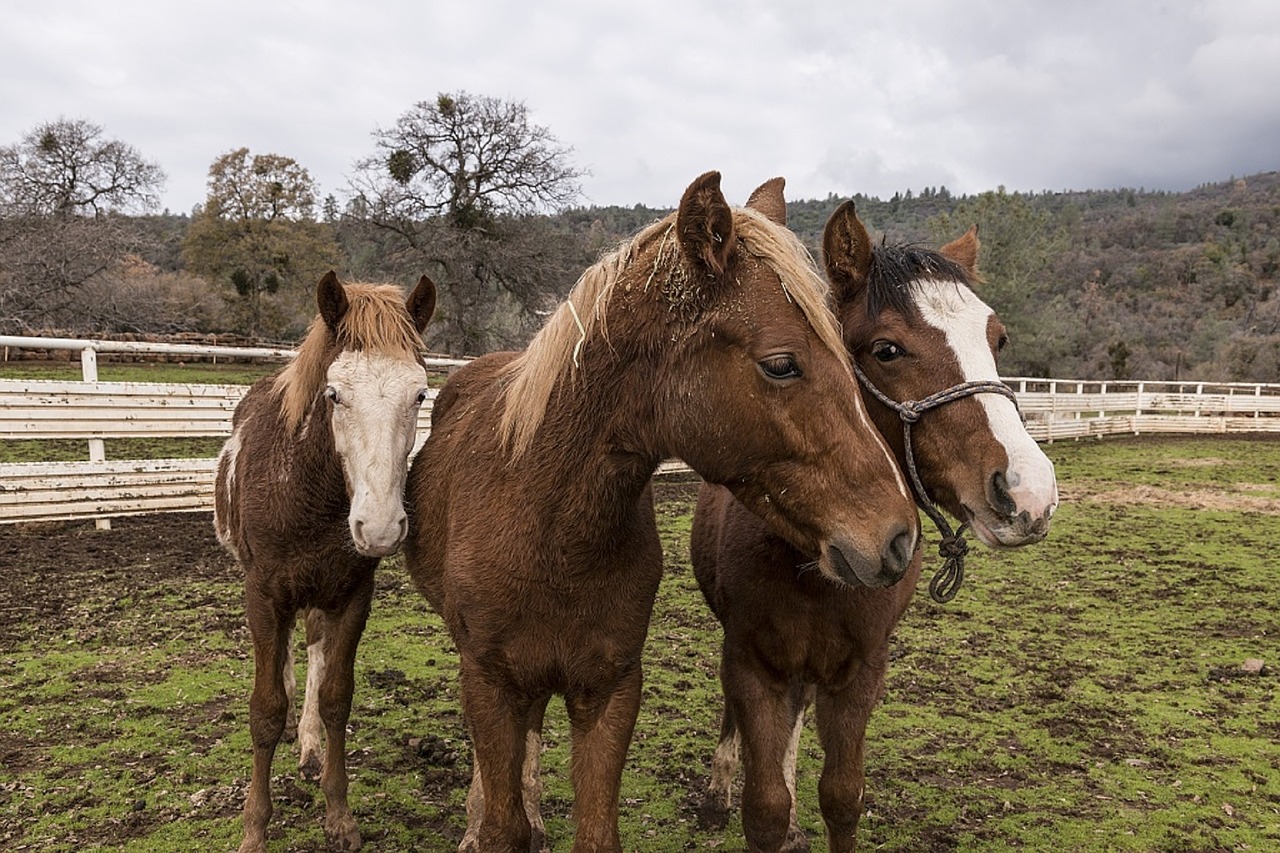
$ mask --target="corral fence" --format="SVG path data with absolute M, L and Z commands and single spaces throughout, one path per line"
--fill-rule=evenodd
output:
M 0 379 L 0 440 L 74 439 L 88 442 L 86 461 L 0 463 L 0 524 L 92 518 L 105 528 L 112 516 L 211 509 L 216 459 L 108 460 L 105 456 L 105 439 L 152 437 L 224 437 L 230 434 L 231 414 L 248 386 L 97 381 L 97 353 L 148 353 L 205 358 L 286 360 L 292 350 L 0 336 L 0 347 L 79 351 L 83 377 L 80 381 Z M 1280 384 L 1171 382 L 1100 382 L 1012 378 L 1005 381 L 1015 391 L 1030 434 L 1039 441 L 1147 433 L 1223 434 L 1247 432 L 1280 432 Z M 458 359 L 429 358 L 429 367 L 448 371 L 464 363 Z M 420 415 L 418 447 L 426 438 L 430 414 L 430 399 Z M 662 471 L 681 470 L 679 463 L 666 463 Z

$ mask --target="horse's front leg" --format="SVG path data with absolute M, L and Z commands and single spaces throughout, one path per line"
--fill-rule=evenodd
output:
M 348 801 L 348 778 L 345 743 L 354 689 L 354 666 L 357 649 L 369 612 L 373 589 L 372 575 L 342 611 L 324 614 L 323 671 L 319 686 L 317 706 L 325 731 L 325 757 L 320 781 L 326 800 L 325 834 L 331 845 L 343 851 L 359 850 L 362 840 Z
M 740 727 L 744 780 L 742 799 L 742 816 L 744 833 L 751 851 L 805 851 L 809 849 L 808 839 L 794 825 L 794 755 L 804 711 L 804 690 L 784 679 L 774 679 L 762 669 L 736 656 L 728 656 L 722 668 L 722 678 L 726 696 Z
M 833 853 L 852 853 L 856 848 L 857 826 L 863 809 L 864 787 L 864 739 L 869 718 L 882 693 L 887 661 L 886 655 L 875 655 L 871 661 L 862 661 L 854 678 L 838 691 L 819 690 L 814 707 L 820 740 L 824 750 L 824 765 L 819 784 L 819 801 L 828 836 L 829 850 Z
M 530 706 L 526 724 L 525 755 L 522 771 L 522 785 L 524 809 L 531 828 L 530 853 L 547 853 L 545 826 L 540 813 L 540 804 L 543 787 L 540 772 L 541 733 L 545 711 L 550 695 Z M 478 762 L 473 759 L 473 775 L 466 800 L 467 828 L 458 849 L 460 853 L 479 853 L 479 831 L 484 812 L 484 791 Z
M 607 695 L 575 694 L 565 697 L 572 730 L 572 777 L 575 796 L 575 839 L 572 849 L 575 853 L 621 851 L 618 827 L 618 804 L 623 767 L 640 705 L 642 680 L 641 665 L 637 659 Z
M 254 647 L 254 684 L 249 702 L 251 739 L 253 746 L 252 774 L 244 808 L 244 837 L 239 849 L 240 853 L 262 853 L 265 849 L 266 828 L 272 813 L 270 788 L 272 760 L 286 725 L 288 701 L 283 682 L 283 673 L 288 655 L 287 648 L 293 629 L 293 617 L 282 618 L 269 598 L 259 592 L 251 580 L 246 586 L 246 612 Z
M 466 719 L 471 735 L 474 759 L 472 789 L 468 796 L 468 821 L 478 821 L 478 828 L 473 832 L 470 826 L 459 850 L 501 853 L 528 853 L 532 839 L 532 828 L 523 801 L 522 778 L 526 755 L 526 732 L 532 703 L 519 691 L 505 687 L 469 655 L 460 649 L 460 687 Z

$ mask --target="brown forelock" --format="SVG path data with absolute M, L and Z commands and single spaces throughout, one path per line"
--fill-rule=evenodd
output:
M 422 357 L 422 341 L 406 308 L 402 291 L 394 285 L 351 283 L 344 285 L 349 307 L 334 331 L 318 315 L 312 322 L 292 362 L 281 371 L 274 383 L 274 390 L 279 399 L 285 422 L 289 429 L 297 429 L 326 380 L 328 367 L 342 351 L 361 351 L 412 360 Z
M 607 309 L 619 282 L 628 291 L 638 288 L 651 296 L 644 304 L 654 306 L 654 315 L 660 322 L 673 323 L 697 316 L 697 310 L 683 310 L 706 298 L 686 269 L 674 235 L 675 213 L 641 230 L 584 272 L 571 292 L 531 342 L 530 346 L 504 370 L 505 402 L 498 434 L 515 459 L 527 450 L 545 414 L 552 391 L 560 377 L 577 368 L 584 345 L 598 334 L 607 338 Z M 756 256 L 778 276 L 789 299 L 799 306 L 824 345 L 848 367 L 839 325 L 831 309 L 828 286 L 807 249 L 793 233 L 753 209 L 732 209 L 738 250 Z

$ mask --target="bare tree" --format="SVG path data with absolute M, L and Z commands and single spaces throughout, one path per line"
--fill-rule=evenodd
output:
M 572 282 L 563 280 L 576 244 L 564 235 L 553 233 L 536 214 L 565 207 L 580 197 L 578 179 L 584 174 L 569 162 L 570 149 L 561 145 L 547 128 L 533 124 L 524 104 L 459 92 L 416 104 L 389 129 L 374 131 L 377 153 L 357 163 L 349 214 L 396 236 L 397 254 L 408 265 L 427 263 L 436 269 L 441 290 L 437 319 L 432 328 L 438 344 L 454 352 L 471 354 L 520 343 L 537 321 L 539 311 Z
M 60 119 L 39 126 L 26 133 L 18 144 L 0 147 L 0 211 L 6 215 L 49 216 L 97 216 L 110 212 L 145 212 L 156 208 L 166 176 L 159 166 L 146 160 L 131 146 L 118 140 L 104 139 L 102 127 L 83 120 Z
M 54 327 L 74 331 L 91 329 L 80 306 L 85 286 L 139 247 L 136 233 L 125 218 L 113 215 L 97 218 L 48 216 L 0 217 L 0 329 L 13 333 L 31 332 Z
M 18 144 L 0 147 L 0 328 L 15 331 L 33 330 L 53 324 L 72 329 L 86 328 L 76 307 L 83 287 L 138 249 L 139 235 L 123 214 L 156 208 L 165 176 L 159 167 L 143 159 L 135 149 L 122 142 L 103 138 L 103 128 L 85 121 L 63 119 L 41 125 L 25 134 Z

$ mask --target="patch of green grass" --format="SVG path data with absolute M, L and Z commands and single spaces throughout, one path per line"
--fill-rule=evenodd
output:
M 145 438 L 104 439 L 104 456 L 110 460 L 127 460 L 208 458 L 217 456 L 224 442 L 224 438 L 216 437 L 171 438 L 147 437 Z M 89 457 L 88 441 L 71 439 L 27 440 L 19 439 L 0 439 L 0 462 L 52 462 L 87 461 Z
M 280 368 L 281 362 L 264 361 L 236 363 L 118 362 L 103 360 L 98 363 L 98 377 L 99 381 L 207 384 L 250 384 Z M 0 378 L 78 381 L 84 377 L 78 358 L 72 361 L 20 361 L 0 363 Z
M 872 716 L 866 746 L 867 810 L 860 828 L 861 849 L 1206 851 L 1280 849 L 1280 706 L 1276 653 L 1280 616 L 1273 601 L 1280 516 L 1226 503 L 1217 509 L 1115 502 L 1108 490 L 1145 483 L 1173 491 L 1214 490 L 1228 496 L 1254 494 L 1239 484 L 1273 485 L 1280 468 L 1280 441 L 1110 440 L 1049 445 L 1065 493 L 1084 496 L 1062 505 L 1048 540 L 1031 548 L 999 553 L 974 547 L 964 588 L 953 603 L 938 606 L 921 587 L 895 635 L 885 698 Z M 160 851 L 235 847 L 250 763 L 247 704 L 252 666 L 237 570 L 158 573 L 125 555 L 111 558 L 52 620 L 35 607 L 0 653 L 0 847 L 24 850 Z M 457 695 L 457 657 L 445 629 L 393 558 L 381 567 L 373 612 L 361 646 L 348 744 L 352 802 L 370 850 L 449 850 L 461 835 L 471 756 Z M 645 650 L 644 700 L 624 775 L 620 810 L 625 851 L 745 850 L 737 814 L 724 832 L 700 829 L 693 809 L 704 788 L 720 722 L 719 633 L 687 565 L 693 490 L 662 486 L 657 513 L 667 563 Z M 323 798 L 316 785 L 296 780 L 296 748 L 282 745 L 274 764 L 276 804 L 269 850 L 322 851 Z M 572 833 L 567 714 L 555 698 L 546 714 L 543 810 L 553 850 L 569 849 Z M 799 758 L 799 817 L 817 852 L 826 849 L 816 791 L 823 756 L 813 731 L 805 731 Z M 1245 658 L 1263 658 L 1268 669 L 1251 676 L 1240 669 Z

